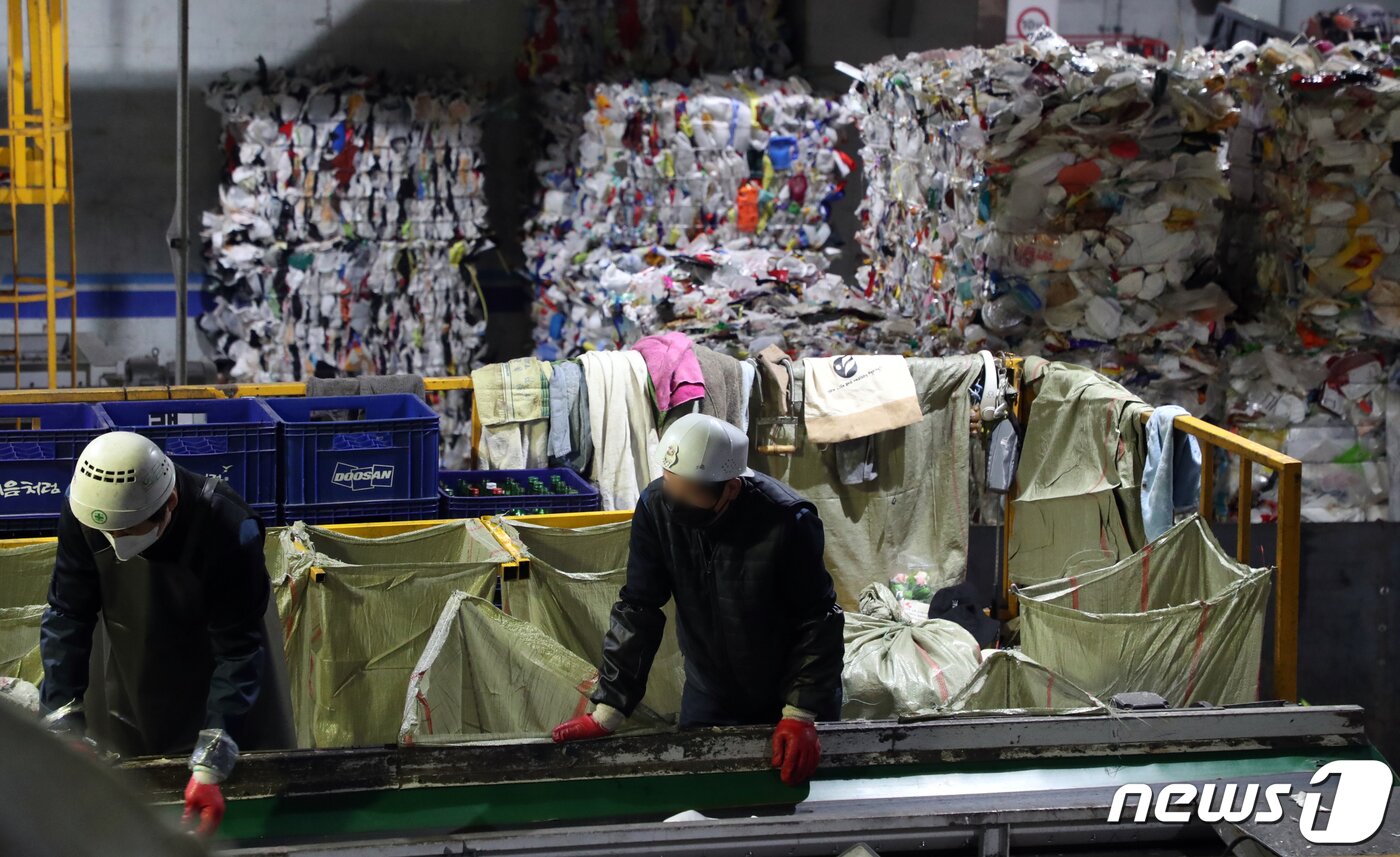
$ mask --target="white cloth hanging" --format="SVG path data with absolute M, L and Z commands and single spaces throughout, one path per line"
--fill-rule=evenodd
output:
M 603 510 L 634 509 L 642 489 L 662 474 L 655 455 L 658 436 L 650 398 L 648 369 L 641 354 L 631 351 L 616 352 L 587 352 L 579 358 L 584 372 L 594 450 L 593 478 L 600 488 Z

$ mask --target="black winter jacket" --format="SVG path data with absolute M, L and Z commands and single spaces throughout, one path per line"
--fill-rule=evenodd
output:
M 264 560 L 264 529 L 260 520 L 224 482 L 215 482 L 209 491 L 205 478 L 176 465 L 179 500 L 167 533 L 131 563 L 117 563 L 104 536 L 80 525 L 65 502 L 60 518 L 57 556 L 39 638 L 45 674 L 40 701 L 47 712 L 84 697 L 89 685 L 89 660 L 96 623 L 104 619 L 110 643 L 106 689 L 106 726 L 97 728 L 125 755 L 165 754 L 188 751 L 201 728 L 225 728 L 243 750 L 289 746 L 271 695 L 260 693 L 270 670 L 270 648 L 264 618 L 271 590 Z
M 629 715 L 645 694 L 647 678 L 666 623 L 661 607 L 675 597 L 679 645 L 686 664 L 686 685 L 698 684 L 706 695 L 725 699 L 732 710 L 751 712 L 754 722 L 776 722 L 785 703 L 811 711 L 831 710 L 831 699 L 840 699 L 843 658 L 843 615 L 823 561 L 824 535 L 815 507 L 784 484 L 763 474 L 744 477 L 742 490 L 717 521 L 707 527 L 687 527 L 673 520 L 662 498 L 660 479 L 645 488 L 634 514 L 626 582 L 613 609 L 594 702 L 612 706 Z

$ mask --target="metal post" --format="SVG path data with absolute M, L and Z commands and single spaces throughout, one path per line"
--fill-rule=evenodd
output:
M 1298 642 L 1300 586 L 1300 552 L 1301 462 L 1293 461 L 1277 470 L 1279 481 L 1278 495 L 1279 511 L 1277 523 L 1274 652 L 1274 697 L 1295 702 L 1298 698 Z
M 189 4 L 188 0 L 178 0 L 178 58 L 176 136 L 176 204 L 175 215 L 168 236 L 172 252 L 176 291 L 176 337 L 175 382 L 179 386 L 187 382 L 187 351 L 189 224 L 188 180 L 189 174 Z
M 1252 487 L 1253 489 L 1252 462 L 1241 455 L 1239 463 L 1239 477 L 1237 515 L 1237 543 L 1236 558 L 1239 562 L 1248 564 L 1250 559 L 1252 511 L 1253 504 Z

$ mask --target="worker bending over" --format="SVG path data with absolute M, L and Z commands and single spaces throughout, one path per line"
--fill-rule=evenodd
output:
M 614 732 L 641 701 L 664 628 L 663 606 L 675 596 L 678 640 L 686 669 L 679 724 L 682 728 L 775 723 L 772 763 L 790 786 L 806 782 L 817 765 L 820 750 L 814 721 L 839 719 L 842 700 L 843 616 L 823 560 L 823 527 L 814 507 L 781 482 L 747 469 L 748 441 L 743 433 L 724 421 L 693 413 L 676 421 L 665 433 L 658 447 L 664 474 L 643 491 L 633 519 L 626 581 L 611 614 L 593 712 L 561 724 L 552 733 L 556 741 L 598 738 Z
M 289 746 L 285 714 L 262 686 L 271 669 L 265 620 L 271 590 L 263 556 L 264 528 L 259 518 L 224 481 L 195 474 L 173 463 L 152 441 L 136 433 L 114 432 L 97 437 L 82 451 L 59 523 L 57 552 L 40 639 L 45 674 L 40 699 L 51 729 L 81 740 L 88 727 L 83 702 L 89 686 L 89 661 L 97 619 L 102 616 L 107 639 L 104 738 L 121 755 L 166 755 L 191 752 L 191 777 L 185 792 L 185 820 L 198 819 L 200 833 L 212 834 L 223 816 L 224 802 L 219 785 L 231 772 L 239 750 Z

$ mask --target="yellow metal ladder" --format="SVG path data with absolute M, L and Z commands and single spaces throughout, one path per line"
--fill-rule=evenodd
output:
M 0 185 L 0 201 L 10 210 L 9 234 L 12 254 L 12 287 L 0 294 L 0 303 L 13 305 L 14 334 L 13 349 L 0 348 L 0 354 L 11 354 L 15 362 L 15 388 L 21 387 L 21 304 L 42 302 L 46 308 L 47 363 L 48 388 L 58 387 L 57 301 L 68 300 L 70 386 L 77 386 L 76 261 L 71 100 L 68 67 L 67 0 L 8 0 L 8 27 L 7 122 L 0 145 L 0 170 L 8 171 L 8 180 Z M 21 274 L 21 219 L 26 210 L 36 210 L 42 219 L 44 262 L 43 274 Z M 59 207 L 66 210 L 66 278 L 59 278 Z

